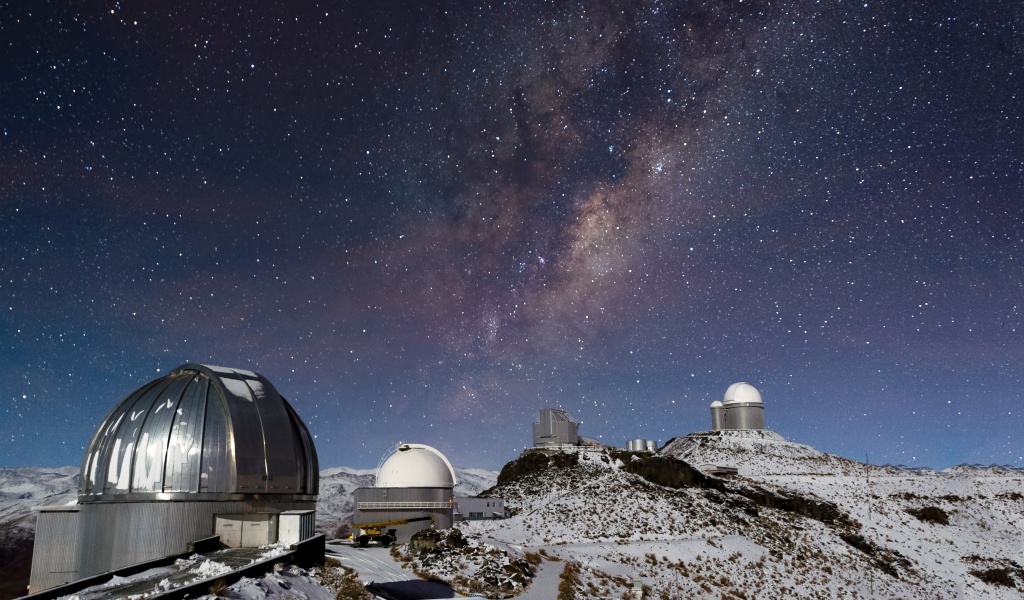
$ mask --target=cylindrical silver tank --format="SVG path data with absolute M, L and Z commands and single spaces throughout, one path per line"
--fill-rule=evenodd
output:
M 653 440 L 645 440 L 646 445 L 645 450 L 649 452 L 657 452 L 657 441 Z
M 712 430 L 717 431 L 724 429 L 726 427 L 725 422 L 725 412 L 721 402 L 717 401 L 712 403 L 710 408 L 712 424 Z
M 645 439 L 641 438 L 637 438 L 633 440 L 633 450 L 638 451 L 644 451 L 646 447 Z

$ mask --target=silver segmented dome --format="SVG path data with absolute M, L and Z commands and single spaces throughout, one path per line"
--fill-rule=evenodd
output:
M 276 498 L 314 499 L 318 491 L 319 466 L 310 433 L 293 409 L 265 377 L 250 371 L 203 365 L 187 364 L 129 394 L 103 421 L 85 452 L 80 477 L 79 502 L 193 499 L 226 499 L 271 495 Z

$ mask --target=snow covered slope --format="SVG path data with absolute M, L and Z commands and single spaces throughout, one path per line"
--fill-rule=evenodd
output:
M 32 515 L 31 506 L 56 505 L 73 503 L 77 496 L 79 468 L 75 467 L 43 468 L 0 468 L 0 522 L 5 523 L 19 522 Z
M 509 546 L 546 553 L 584 565 L 578 591 L 593 598 L 620 598 L 633 577 L 640 577 L 655 597 L 692 598 L 1020 598 L 1024 592 L 1024 478 L 1017 470 L 960 468 L 946 473 L 871 466 L 820 453 L 812 448 L 762 435 L 753 437 L 701 436 L 672 440 L 662 452 L 686 457 L 658 456 L 612 450 L 563 453 L 528 452 L 504 468 L 491 495 L 502 496 L 517 515 L 508 520 L 464 524 L 465 532 Z M 741 475 L 722 478 L 707 475 L 693 465 L 710 463 L 737 466 Z
M 51 468 L 0 468 L 0 599 L 11 598 L 24 595 L 28 581 L 35 528 L 35 517 L 31 510 L 33 506 L 68 504 L 76 499 L 79 469 L 75 467 Z

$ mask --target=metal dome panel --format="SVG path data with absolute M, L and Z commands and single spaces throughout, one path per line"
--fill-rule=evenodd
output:
M 386 458 L 378 468 L 375 488 L 453 488 L 457 483 L 453 467 L 446 457 L 439 451 L 432 447 L 421 444 L 400 444 L 396 447 L 391 455 Z
M 267 379 L 252 371 L 187 364 L 129 394 L 103 421 L 88 447 L 82 465 L 79 495 L 80 502 L 194 498 L 201 494 L 206 499 L 236 499 L 241 496 L 273 494 L 305 498 L 318 494 L 318 463 L 312 439 L 298 415 Z
M 755 387 L 746 382 L 738 382 L 729 386 L 724 396 L 723 400 L 726 405 L 738 403 L 754 403 L 759 404 L 763 403 L 761 394 Z

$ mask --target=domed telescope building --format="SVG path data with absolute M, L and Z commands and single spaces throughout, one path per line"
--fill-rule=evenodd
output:
M 359 488 L 354 491 L 355 511 L 352 528 L 361 530 L 355 539 L 363 547 L 373 540 L 386 547 L 394 542 L 406 542 L 417 532 L 433 527 L 439 529 L 452 527 L 454 519 L 454 488 L 457 484 L 454 468 L 441 452 L 427 445 L 400 442 L 385 456 L 378 468 L 374 487 Z
M 738 382 L 729 386 L 722 400 L 712 402 L 710 408 L 712 423 L 712 430 L 716 431 L 731 430 L 764 430 L 764 407 L 760 392 L 753 386 L 745 382 Z
M 187 363 L 131 393 L 107 415 L 88 444 L 81 467 L 78 499 L 76 505 L 39 509 L 30 587 L 34 592 L 148 560 L 187 552 L 192 544 L 219 535 L 221 544 L 233 547 L 251 547 L 277 542 L 285 520 L 290 524 L 281 541 L 297 541 L 313 535 L 319 478 L 318 460 L 312 438 L 298 414 L 265 377 L 253 371 Z

